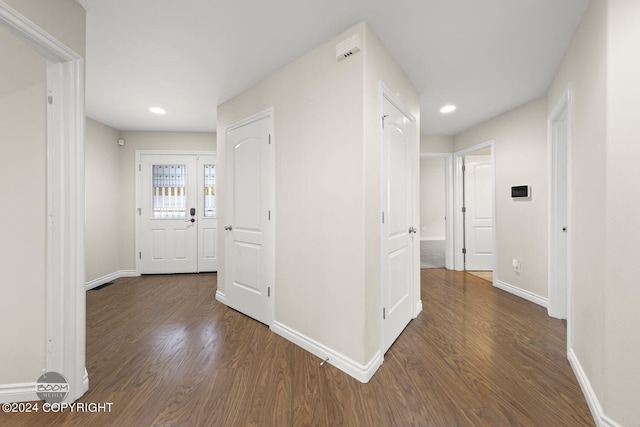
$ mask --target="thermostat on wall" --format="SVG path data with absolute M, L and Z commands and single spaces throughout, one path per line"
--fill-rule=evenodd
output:
M 529 199 L 531 196 L 531 190 L 530 186 L 512 186 L 511 189 L 511 197 L 515 199 Z

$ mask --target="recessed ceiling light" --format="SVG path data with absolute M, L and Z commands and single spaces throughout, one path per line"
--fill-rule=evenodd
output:
M 150 110 L 149 111 L 155 114 L 162 115 L 166 114 L 166 112 L 163 108 L 157 107 L 152 107 L 148 109 Z
M 450 113 L 456 110 L 457 107 L 454 105 L 449 104 L 444 106 L 440 109 L 440 112 L 444 114 L 449 113 Z

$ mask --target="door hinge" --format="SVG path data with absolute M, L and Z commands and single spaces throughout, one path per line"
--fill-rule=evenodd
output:
M 466 213 L 466 207 L 462 207 L 462 212 L 465 213 Z
M 465 254 L 466 254 L 466 248 L 462 248 L 462 253 Z
M 386 310 L 383 306 L 383 320 L 387 319 L 386 318 Z
M 138 212 L 138 215 L 141 216 L 141 208 L 137 208 Z
M 141 171 L 141 164 L 139 164 L 139 171 Z
M 270 146 L 271 142 L 271 134 L 269 134 L 268 137 L 268 143 Z
M 462 167 L 462 172 L 465 172 L 466 171 L 466 167 L 464 164 Z
M 53 96 L 51 95 L 50 94 L 47 98 L 48 104 L 51 105 L 53 104 Z
M 381 119 L 382 125 L 383 130 L 385 126 L 385 118 L 389 116 L 390 115 L 383 115 Z
M 268 287 L 268 297 L 270 297 L 270 287 Z
M 141 259 L 141 252 L 139 252 L 139 259 Z
M 268 220 L 271 220 L 271 212 L 269 209 L 268 214 Z
M 385 216 L 383 211 L 382 213 L 382 224 L 386 223 L 385 222 Z

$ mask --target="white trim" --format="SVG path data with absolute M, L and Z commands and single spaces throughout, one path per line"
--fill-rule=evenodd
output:
M 458 271 L 465 271 L 464 257 L 462 253 L 462 249 L 464 245 L 464 222 L 462 212 L 462 208 L 464 203 L 463 196 L 463 185 L 464 179 L 462 169 L 465 156 L 490 147 L 493 172 L 492 176 L 493 182 L 492 200 L 493 210 L 493 218 L 492 222 L 493 236 L 493 247 L 494 251 L 493 256 L 492 269 L 494 273 L 494 284 L 496 281 L 496 269 L 495 269 L 497 257 L 496 236 L 496 220 L 497 216 L 496 207 L 496 163 L 495 140 L 490 140 L 453 153 L 454 165 L 454 204 L 453 208 L 454 228 L 454 269 Z
M 454 196 L 453 153 L 420 153 L 420 159 L 427 158 L 443 158 L 445 161 L 445 213 L 446 219 L 445 230 L 445 234 L 444 238 L 421 238 L 421 240 L 445 240 L 445 268 L 453 271 L 455 258 L 454 251 Z
M 555 223 L 554 212 L 555 203 L 554 199 L 556 182 L 554 170 L 555 160 L 553 142 L 553 124 L 566 109 L 567 116 L 567 171 L 567 239 L 566 294 L 567 342 L 567 352 L 571 349 L 573 344 L 572 295 L 572 168 L 573 109 L 572 84 L 570 82 L 565 91 L 557 102 L 548 117 L 547 124 L 548 154 L 548 237 L 548 287 L 549 303 L 548 312 L 551 317 L 558 317 L 559 312 L 555 304 L 557 292 L 557 280 L 553 261 L 556 257 L 555 248 L 556 234 L 553 229 Z
M 134 270 L 121 270 L 98 278 L 85 283 L 85 289 L 87 291 L 123 277 L 136 277 L 140 275 Z
M 446 241 L 446 239 L 447 238 L 439 236 L 441 237 L 428 237 L 420 238 L 420 241 Z
M 594 390 L 591 385 L 589 380 L 581 365 L 578 358 L 572 348 L 568 352 L 568 360 L 579 383 L 588 405 L 595 422 L 598 427 L 622 427 L 620 425 L 605 415 L 601 405 Z
M 28 19 L 0 0 L 0 25 L 34 50 L 47 60 L 47 91 L 53 102 L 47 105 L 47 247 L 46 304 L 45 369 L 63 374 L 69 382 L 70 391 L 66 401 L 74 401 L 86 392 L 84 377 L 85 371 L 84 223 L 84 62 L 82 57 Z
M 0 384 L 0 403 L 9 403 L 19 402 L 38 401 L 40 400 L 36 393 L 36 382 L 10 384 Z
M 517 287 L 502 281 L 494 279 L 494 286 L 505 291 L 529 301 L 539 305 L 546 308 L 547 306 L 547 299 L 541 296 L 526 290 Z
M 226 295 L 218 290 L 216 290 L 216 292 L 215 296 L 216 300 L 220 302 L 225 305 L 227 305 L 226 302 Z
M 274 320 L 270 330 L 313 354 L 323 360 L 327 359 L 327 363 L 332 365 L 363 383 L 367 383 L 384 361 L 381 353 L 377 352 L 371 360 L 365 365 L 360 364 L 345 356 L 310 338 Z

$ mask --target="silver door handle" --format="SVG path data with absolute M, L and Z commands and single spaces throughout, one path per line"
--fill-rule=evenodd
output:
M 226 226 L 223 228 L 228 231 L 231 231 L 232 230 L 232 226 L 230 225 Z
M 409 227 L 409 234 L 413 233 L 417 233 L 417 229 L 414 227 Z

